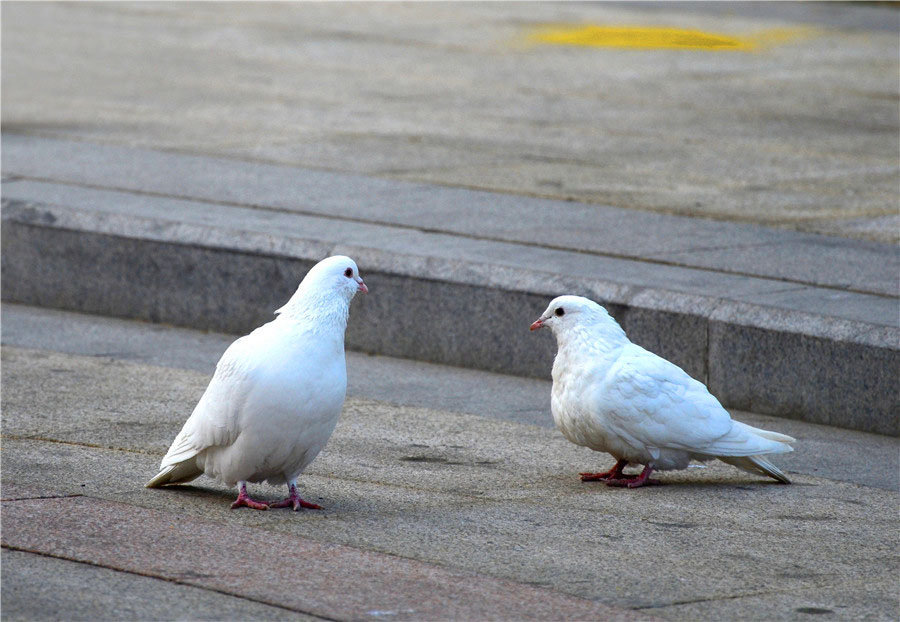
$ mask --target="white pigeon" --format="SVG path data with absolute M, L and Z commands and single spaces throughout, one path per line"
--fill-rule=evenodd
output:
M 552 370 L 551 410 L 556 425 L 567 439 L 576 444 L 612 454 L 618 460 L 613 468 L 604 473 L 581 473 L 582 481 L 605 481 L 608 485 L 634 487 L 660 482 L 649 478 L 653 470 L 685 469 L 691 460 L 706 461 L 716 458 L 749 472 L 766 475 L 786 484 L 791 482 L 783 472 L 766 459 L 766 455 L 790 452 L 795 439 L 785 435 L 752 427 L 734 420 L 707 388 L 674 364 L 631 342 L 623 330 L 604 308 L 592 301 L 579 296 L 561 296 L 554 299 L 540 318 L 531 325 L 531 331 L 547 326 L 555 335 L 558 347 Z M 645 465 L 639 476 L 629 476 L 622 473 L 627 465 Z
M 346 374 L 344 339 L 350 303 L 357 291 L 369 292 L 353 260 L 345 256 L 332 256 L 317 263 L 307 274 L 290 300 L 276 312 L 277 318 L 232 343 L 220 359 L 211 382 L 162 461 L 159 473 L 145 485 L 150 488 L 189 482 L 204 473 L 230 486 L 239 485 L 239 495 L 231 509 L 243 506 L 264 511 L 270 507 L 322 508 L 301 499 L 296 488 L 297 478 L 325 446 L 336 425 L 346 395 Z M 266 481 L 274 485 L 288 484 L 289 498 L 268 504 L 249 498 L 245 483 Z

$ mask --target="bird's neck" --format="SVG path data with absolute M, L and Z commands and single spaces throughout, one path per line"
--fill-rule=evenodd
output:
M 300 323 L 310 330 L 317 333 L 338 333 L 342 339 L 346 329 L 349 312 L 349 301 L 333 292 L 329 292 L 324 295 L 309 291 L 305 292 L 298 290 L 290 300 L 280 309 L 276 312 L 281 320 Z
M 595 357 L 607 357 L 614 354 L 629 342 L 624 332 L 616 322 L 609 322 L 574 327 L 557 335 L 558 355 L 566 358 Z

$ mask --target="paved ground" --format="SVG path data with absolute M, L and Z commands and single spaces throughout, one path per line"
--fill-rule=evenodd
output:
M 730 6 L 580 3 L 247 4 L 3 3 L 2 114 L 3 130 L 248 159 L 637 209 L 759 223 L 894 242 L 898 231 L 898 61 L 896 50 L 900 13 L 894 7 L 841 3 L 780 7 L 778 3 Z M 770 42 L 752 52 L 569 47 L 536 44 L 528 38 L 537 28 L 556 24 L 665 25 Z
M 665 475 L 668 486 L 627 492 L 579 483 L 576 472 L 605 464 L 609 459 L 570 445 L 543 420 L 505 408 L 507 393 L 545 394 L 547 383 L 376 357 L 350 356 L 351 395 L 334 438 L 301 482 L 307 496 L 327 507 L 323 513 L 229 511 L 231 491 L 206 479 L 180 489 L 152 490 L 141 488 L 204 387 L 226 336 L 7 305 L 3 308 L 3 610 L 5 619 L 101 618 L 423 619 L 629 618 L 803 619 L 816 613 L 839 619 L 894 619 L 897 614 L 897 439 L 738 413 L 736 417 L 798 436 L 797 451 L 781 461 L 796 483 L 786 488 L 720 465 Z M 475 383 L 495 388 L 493 398 L 461 407 Z M 416 390 L 390 392 L 385 384 L 400 371 Z M 275 498 L 281 491 L 260 485 L 258 495 Z M 99 596 L 85 600 L 86 585 Z

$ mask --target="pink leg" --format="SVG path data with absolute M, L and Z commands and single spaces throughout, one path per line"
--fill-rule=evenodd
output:
M 646 485 L 658 485 L 662 483 L 658 480 L 649 477 L 655 467 L 650 463 L 645 466 L 643 470 L 639 475 L 635 477 L 615 479 L 610 478 L 606 482 L 608 486 L 634 488 Z
M 622 471 L 629 461 L 620 458 L 615 465 L 609 470 L 607 472 L 593 473 L 588 472 L 584 473 L 580 473 L 581 481 L 606 481 L 610 479 L 616 479 L 622 477 Z
M 301 499 L 297 491 L 295 483 L 288 484 L 290 493 L 288 498 L 278 502 L 270 502 L 267 506 L 272 508 L 291 507 L 295 511 L 302 507 L 308 509 L 323 509 L 322 507 L 316 504 L 305 501 Z
M 265 503 L 256 501 L 249 497 L 246 488 L 246 482 L 240 482 L 239 493 L 238 497 L 235 502 L 231 505 L 231 509 L 235 509 L 241 507 L 247 507 L 258 510 L 267 510 L 269 506 Z

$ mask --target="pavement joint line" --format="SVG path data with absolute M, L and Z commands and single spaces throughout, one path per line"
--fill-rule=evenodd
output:
M 281 604 L 209 587 L 202 584 L 146 572 L 141 572 L 73 557 L 4 543 L 0 547 L 7 550 L 23 552 L 49 558 L 61 560 L 114 571 L 134 576 L 139 576 L 163 581 L 174 584 L 187 586 L 213 593 L 217 593 L 250 602 L 262 604 L 295 613 L 299 613 L 323 620 L 335 622 L 340 622 L 341 618 L 333 618 L 286 606 Z M 61 498 L 63 497 L 35 497 L 31 499 L 42 499 Z M 82 495 L 65 495 L 69 497 Z
M 416 487 L 393 482 L 384 482 L 351 477 L 342 477 L 334 475 L 320 474 L 313 472 L 308 472 L 306 476 L 345 482 L 354 482 L 364 484 L 376 484 L 390 488 L 413 491 L 417 492 L 421 491 L 444 494 L 448 491 L 440 489 L 429 489 L 420 486 Z M 487 503 L 505 503 L 510 502 L 505 499 L 498 499 L 481 495 L 476 495 L 458 490 L 454 490 L 452 494 Z M 520 503 L 525 501 L 514 501 Z
M 460 189 L 486 193 L 559 202 L 575 203 L 600 207 L 610 207 L 618 209 L 633 209 L 633 211 L 682 218 L 689 217 L 696 220 L 705 220 L 722 223 L 733 223 L 785 230 L 800 234 L 816 235 L 846 239 L 837 234 L 805 231 L 797 229 L 784 228 L 779 225 L 812 222 L 824 220 L 836 221 L 869 216 L 891 216 L 892 212 L 870 212 L 863 210 L 848 215 L 836 216 L 810 216 L 806 217 L 796 216 L 790 218 L 762 220 L 744 217 L 733 213 L 723 217 L 716 214 L 705 214 L 701 216 L 686 216 L 682 211 L 661 207 L 645 206 L 638 209 L 618 203 L 597 201 L 588 194 L 580 194 L 572 193 L 562 197 L 554 194 L 534 192 L 527 192 L 455 182 L 446 182 L 430 178 L 422 180 L 399 178 L 377 173 L 349 173 L 345 170 L 313 168 L 304 164 L 303 168 L 342 175 L 353 174 L 388 181 L 432 186 L 451 189 Z M 269 161 L 246 160 L 238 157 L 232 157 L 238 161 L 248 161 L 281 166 L 293 166 L 293 164 L 273 160 Z M 454 170 L 459 167 L 449 167 L 441 170 Z M 888 245 L 892 242 L 880 242 Z M 201 157 L 209 157 L 208 153 Z
M 763 596 L 773 594 L 791 594 L 792 590 L 758 590 L 756 591 L 718 597 L 701 598 L 678 601 L 674 601 L 670 603 L 646 605 L 640 605 L 631 608 L 635 610 L 644 610 L 661 609 L 669 607 L 708 602 L 715 602 L 732 600 L 750 597 Z M 846 586 L 846 583 L 841 584 Z
M 162 456 L 162 452 L 140 449 L 112 447 L 89 443 L 34 436 L 20 435 L 0 434 L 0 439 L 20 441 L 30 441 L 47 442 L 107 451 L 118 451 L 136 454 Z M 307 476 L 327 480 L 346 482 L 354 482 L 364 484 L 370 484 L 377 483 L 384 486 L 395 489 L 444 493 L 442 489 L 430 489 L 411 486 L 396 482 L 383 482 L 355 477 L 348 477 L 325 473 L 308 472 Z M 499 499 L 481 494 L 474 494 L 459 490 L 454 490 L 454 494 L 487 504 L 496 503 L 527 503 L 526 499 L 515 500 Z M 453 462 L 449 464 L 463 466 L 479 466 L 475 463 Z M 797 476 L 803 476 L 807 474 L 797 471 L 786 470 L 787 473 Z M 165 489 L 178 490 L 180 486 L 169 486 Z M 79 494 L 61 495 L 59 497 L 78 496 L 84 496 Z M 807 484 L 795 481 L 794 485 L 802 486 Z M 821 478 L 830 481 L 839 481 L 826 478 Z M 763 482 L 768 485 L 776 485 L 773 483 Z M 33 497 L 37 498 L 55 498 L 53 497 Z
M 12 502 L 30 500 L 53 499 L 59 499 L 85 496 L 82 494 L 74 493 L 72 494 L 44 495 L 26 496 L 22 497 L 4 498 L 0 498 L 0 503 Z
M 714 250 L 740 250 L 750 248 L 757 248 L 769 246 L 776 246 L 783 245 L 783 242 L 777 241 L 768 241 L 766 242 L 750 243 L 730 245 L 721 245 L 699 246 L 693 247 L 689 250 L 685 250 L 673 251 L 665 253 L 660 256 L 682 254 L 690 252 L 698 252 Z
M 147 455 L 165 455 L 161 452 L 157 452 L 149 450 L 106 446 L 90 443 L 60 439 L 56 439 L 35 435 L 20 435 L 1 433 L 0 439 L 19 441 L 27 440 L 43 442 L 98 449 L 113 451 L 117 451 Z
M 793 594 L 794 590 L 777 589 L 772 590 L 758 590 L 740 594 L 735 594 L 715 597 L 691 599 L 662 604 L 638 605 L 630 608 L 636 611 L 662 609 L 669 607 L 693 604 L 698 603 L 727 601 L 745 598 L 778 594 Z M 830 584 L 817 586 L 817 589 L 828 591 L 836 587 L 846 587 L 856 585 L 866 585 L 868 582 L 864 580 L 853 582 L 843 581 L 839 584 Z
M 12 181 L 30 181 L 159 198 L 187 201 L 205 204 L 256 210 L 280 214 L 297 215 L 334 221 L 355 223 L 484 242 L 494 242 L 518 247 L 533 248 L 630 261 L 649 264 L 688 269 L 711 273 L 762 279 L 836 291 L 869 295 L 887 299 L 897 299 L 899 296 L 855 288 L 850 285 L 843 287 L 800 279 L 774 276 L 762 276 L 745 271 L 722 268 L 713 268 L 667 259 L 662 256 L 644 256 L 606 251 L 602 252 L 547 243 L 525 242 L 500 237 L 469 234 L 433 227 L 424 227 L 374 219 L 368 219 L 344 215 L 338 216 L 306 209 L 288 209 L 275 206 L 224 200 L 213 200 L 186 194 L 177 194 L 131 189 L 119 186 L 76 182 L 40 176 L 16 175 Z M 688 254 L 700 251 L 752 248 L 768 246 L 777 247 L 785 242 L 764 242 L 766 243 L 692 248 Z M 14 199 L 3 199 L 3 206 L 25 205 L 37 207 L 50 206 L 62 209 L 72 209 L 64 205 L 45 202 L 27 202 Z M 498 194 L 495 190 L 473 187 L 468 189 Z M 534 196 L 549 200 L 558 200 L 551 197 Z M 464 186 L 448 185 L 449 188 L 459 188 Z M 683 254 L 687 251 L 678 251 L 671 254 Z M 179 222 L 176 218 L 170 222 Z

